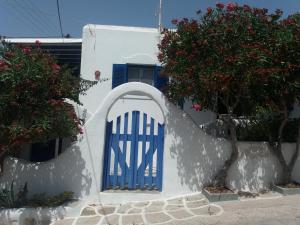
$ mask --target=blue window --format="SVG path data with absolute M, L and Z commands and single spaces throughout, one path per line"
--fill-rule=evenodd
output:
M 113 66 L 112 81 L 112 88 L 114 88 L 122 84 L 129 82 L 141 82 L 146 83 L 155 87 L 161 90 L 166 84 L 168 80 L 168 78 L 160 75 L 161 67 L 159 66 L 137 65 L 131 64 L 114 64 Z

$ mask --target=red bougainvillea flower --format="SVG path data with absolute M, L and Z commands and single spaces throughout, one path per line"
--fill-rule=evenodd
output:
M 35 43 L 38 47 L 42 44 L 41 43 L 39 40 L 36 40 Z
M 207 7 L 207 13 L 210 14 L 211 14 L 213 10 L 212 9 L 210 6 L 208 9 Z
M 223 9 L 225 5 L 222 3 L 217 3 L 216 6 L 217 8 L 222 9 Z
M 0 61 L 0 71 L 3 71 L 7 69 L 8 67 L 8 65 L 5 61 L 1 60 Z
M 7 52 L 3 55 L 7 58 L 11 58 L 13 55 L 13 53 L 11 52 Z
M 251 12 L 251 7 L 248 5 L 244 5 L 243 8 L 244 11 L 247 12 Z
M 200 104 L 196 103 L 192 105 L 192 108 L 196 110 L 196 111 L 200 111 L 202 108 L 202 106 Z
M 28 54 L 32 51 L 31 50 L 29 47 L 26 47 L 22 49 L 23 53 Z
M 2 60 L 0 60 L 0 67 L 4 67 L 6 64 L 6 62 Z
M 229 3 L 227 6 L 227 10 L 230 11 L 234 11 L 237 7 L 237 5 L 233 3 Z
M 55 73 L 59 72 L 60 70 L 60 66 L 57 64 L 52 64 L 52 68 Z
M 174 19 L 170 22 L 173 22 L 171 23 L 175 25 L 178 24 L 178 19 Z

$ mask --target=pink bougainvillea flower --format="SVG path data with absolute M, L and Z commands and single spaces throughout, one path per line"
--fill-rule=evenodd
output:
M 200 111 L 202 108 L 202 106 L 200 104 L 196 103 L 192 105 L 192 108 L 196 110 L 196 111 Z
M 13 53 L 11 52 L 7 52 L 3 55 L 7 58 L 11 58 L 13 55 Z
M 175 25 L 178 24 L 178 19 L 174 19 L 170 22 L 173 22 L 171 23 Z
M 237 5 L 233 3 L 229 3 L 227 6 L 227 10 L 230 11 L 234 11 L 237 7 Z
M 217 8 L 222 9 L 223 9 L 225 5 L 222 3 L 217 3 L 216 6 Z
M 59 72 L 60 68 L 61 67 L 57 64 L 52 64 L 52 68 L 54 71 L 55 72 Z
M 42 44 L 41 43 L 39 40 L 36 40 L 35 43 L 38 47 Z
M 29 47 L 26 47 L 22 49 L 23 53 L 28 54 L 32 51 L 31 50 Z
M 251 12 L 251 7 L 248 5 L 244 5 L 243 8 L 244 11 L 247 12 Z
M 209 14 L 213 12 L 211 11 L 213 11 L 211 7 L 210 7 L 208 8 L 207 9 L 207 13 Z
M 6 62 L 2 60 L 0 60 L 0 67 L 4 67 L 6 64 Z
M 0 61 L 0 71 L 6 71 L 4 70 L 8 69 L 8 65 L 5 61 L 1 60 Z

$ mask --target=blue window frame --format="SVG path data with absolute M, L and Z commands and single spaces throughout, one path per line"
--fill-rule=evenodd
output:
M 149 84 L 161 90 L 166 84 L 168 80 L 168 78 L 160 75 L 161 67 L 161 66 L 138 65 L 132 64 L 113 64 L 112 83 L 112 88 L 114 88 L 122 84 L 135 81 L 136 82 L 141 82 Z

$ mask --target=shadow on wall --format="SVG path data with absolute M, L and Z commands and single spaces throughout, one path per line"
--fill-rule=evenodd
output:
M 73 145 L 56 158 L 46 162 L 35 163 L 31 163 L 24 160 L 9 157 L 5 159 L 3 173 L 0 178 L 1 184 L 0 182 L 1 188 L 9 186 L 14 179 L 15 183 L 15 188 L 17 192 L 21 186 L 23 186 L 25 182 L 28 182 L 28 187 L 29 195 L 40 193 L 45 193 L 52 195 L 67 191 L 75 191 L 75 197 L 80 197 L 83 195 L 88 195 L 90 192 L 92 180 L 91 175 L 86 168 L 86 163 L 82 157 L 80 149 L 77 145 Z
M 233 164 L 229 171 L 229 176 L 228 183 L 231 188 L 244 191 L 257 192 L 265 190 L 270 189 L 272 184 L 279 182 L 281 176 L 280 169 L 280 165 L 277 159 L 271 152 L 266 143 L 252 142 L 238 142 L 239 156 L 237 162 Z
M 213 180 L 217 172 L 228 158 L 231 151 L 231 145 L 228 140 L 221 138 L 216 138 L 205 133 L 193 122 L 186 113 L 175 106 L 171 103 L 168 104 L 169 111 L 166 117 L 166 130 L 165 151 L 169 151 L 170 157 L 176 161 L 178 175 L 180 179 L 181 185 L 186 185 L 192 191 L 200 191 L 204 185 L 210 184 Z M 238 142 L 239 157 L 229 170 L 227 182 L 228 186 L 234 189 L 257 192 L 258 191 L 269 189 L 272 184 L 280 182 L 281 174 L 281 167 L 276 157 L 271 152 L 267 143 L 259 142 Z M 287 160 L 289 160 L 295 148 L 295 144 L 284 144 L 284 153 Z M 299 167 L 300 161 L 299 158 L 294 170 L 293 176 L 296 181 L 300 178 L 296 172 Z
M 170 112 L 166 116 L 166 144 L 165 151 L 169 148 L 171 158 L 176 159 L 178 175 L 182 185 L 186 185 L 192 191 L 200 191 L 204 185 L 211 183 L 217 171 L 220 169 L 224 162 L 229 157 L 230 149 L 230 143 L 224 139 L 216 138 L 210 136 L 204 133 L 189 117 L 185 112 L 179 109 L 171 103 L 169 103 L 168 107 Z

